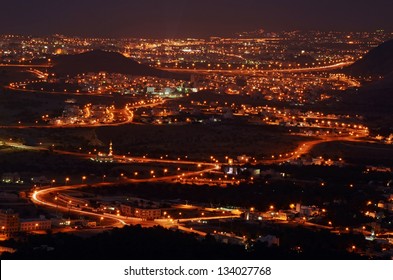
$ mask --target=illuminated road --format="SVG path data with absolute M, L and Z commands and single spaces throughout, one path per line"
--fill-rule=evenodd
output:
M 190 218 L 182 219 L 176 219 L 181 223 L 186 222 L 190 222 L 205 221 L 211 220 L 224 219 L 229 219 L 238 218 L 240 217 L 240 213 L 239 215 L 223 215 L 219 216 L 203 217 Z
M 286 69 L 264 70 L 242 70 L 238 69 L 234 70 L 206 69 L 190 69 L 168 68 L 160 68 L 161 70 L 172 71 L 170 72 L 190 73 L 201 74 L 205 75 L 214 74 L 240 75 L 245 76 L 264 76 L 269 73 L 292 73 L 311 72 L 326 71 L 338 69 L 348 66 L 353 64 L 353 62 L 341 62 L 336 64 L 317 67 L 313 67 L 292 69 Z
M 31 73 L 37 76 L 37 78 L 42 79 L 46 79 L 48 75 L 48 74 L 43 72 L 36 69 L 31 69 L 33 70 L 27 70 L 27 72 Z
M 114 222 L 113 227 L 122 227 L 125 225 L 140 225 L 144 227 L 152 227 L 158 225 L 168 228 L 177 225 L 179 230 L 187 232 L 197 233 L 203 236 L 207 234 L 203 232 L 198 232 L 180 225 L 180 223 L 204 220 L 225 219 L 239 218 L 240 214 L 232 215 L 221 215 L 206 217 L 198 217 L 175 220 L 171 219 L 159 219 L 155 221 L 146 221 L 139 218 L 125 217 L 118 214 L 117 215 L 105 213 L 97 213 L 83 210 L 79 208 L 70 205 L 68 206 L 61 205 L 55 198 L 53 194 L 68 190 L 75 190 L 86 186 L 86 184 L 78 184 L 76 185 L 69 185 L 50 187 L 38 190 L 33 193 L 31 200 L 37 205 L 51 208 L 57 211 L 72 213 L 81 214 L 99 219 L 100 221 L 104 220 L 107 221 L 109 220 Z M 146 182 L 172 180 L 173 176 L 164 176 L 166 177 L 142 179 L 132 179 L 126 180 L 127 183 Z M 104 182 L 93 185 L 92 187 L 110 187 L 119 184 L 115 183 Z M 186 175 L 190 175 L 194 172 L 190 172 Z M 205 170 L 206 173 L 209 170 Z
M 220 165 L 216 163 L 209 163 L 198 161 L 175 160 L 163 159 L 150 158 L 142 157 L 130 157 L 117 155 L 113 158 L 119 160 L 119 162 L 126 161 L 128 160 L 128 164 L 135 162 L 140 163 L 154 163 L 175 164 L 196 165 L 201 168 L 206 167 L 205 169 L 197 170 L 199 171 L 185 172 L 188 176 L 193 176 L 200 173 L 204 173 L 219 169 L 220 169 Z M 16 148 L 25 150 L 38 151 L 48 151 L 48 148 L 44 147 L 40 147 L 30 146 L 19 143 L 8 141 L 4 141 L 4 145 Z M 64 155 L 69 155 L 84 158 L 90 158 L 93 156 L 90 154 L 59 150 L 53 150 L 54 153 Z M 160 177 L 165 178 L 168 180 L 176 179 L 179 175 Z M 156 181 L 161 178 L 151 178 L 147 180 L 151 180 Z M 133 182 L 141 182 L 135 179 Z
M 367 132 L 362 132 L 356 131 L 356 136 L 323 136 L 318 139 L 303 142 L 292 152 L 276 156 L 272 156 L 272 158 L 259 160 L 257 163 L 262 164 L 274 164 L 281 163 L 296 159 L 309 153 L 316 146 L 323 143 L 340 141 L 357 142 L 371 142 L 365 140 L 359 139 L 368 135 Z M 221 163 L 210 163 L 198 161 L 179 160 L 161 159 L 141 157 L 131 157 L 123 155 L 115 155 L 113 158 L 119 162 L 136 163 L 153 163 L 174 164 L 197 165 L 199 168 L 206 167 L 206 169 L 200 170 L 193 172 L 187 172 L 186 176 L 180 175 L 175 175 L 168 177 L 153 178 L 147 179 L 149 182 L 160 181 L 164 178 L 166 178 L 166 181 L 179 179 L 183 177 L 197 176 L 201 173 L 209 172 L 221 169 Z M 38 151 L 47 151 L 48 149 L 44 147 L 33 147 L 14 142 L 4 141 L 5 145 L 11 146 L 17 148 Z M 93 155 L 77 152 L 73 152 L 58 150 L 54 150 L 53 152 L 58 154 L 75 156 L 83 158 L 91 158 Z M 133 182 L 139 182 L 138 180 Z
M 217 69 L 212 70 L 206 69 L 202 70 L 194 69 L 165 68 L 159 68 L 159 69 L 168 71 L 179 72 L 207 74 L 215 73 L 236 74 L 243 75 L 247 75 L 251 74 L 251 72 L 259 74 L 272 72 L 291 73 L 306 72 L 321 71 L 338 69 L 353 64 L 352 60 L 351 62 L 342 62 L 330 65 L 323 66 L 317 67 L 312 67 L 292 69 L 286 69 L 264 70 L 215 70 Z M 11 64 L 0 64 L 0 67 L 12 67 L 35 68 L 50 68 L 54 66 L 50 64 L 37 65 L 21 64 L 17 65 Z M 239 56 L 235 56 L 243 59 L 245 58 Z
M 134 116 L 133 109 L 149 107 L 154 107 L 160 105 L 162 105 L 167 101 L 164 99 L 158 102 L 150 103 L 145 103 L 131 106 L 127 106 L 123 109 L 119 110 L 115 110 L 110 113 L 112 120 L 114 117 L 114 112 L 118 113 L 123 112 L 126 117 L 125 121 L 118 122 L 114 122 L 90 124 L 63 124 L 41 125 L 0 125 L 0 129 L 26 129 L 39 128 L 43 129 L 70 128 L 83 128 L 106 127 L 110 127 L 121 126 L 129 124 L 133 124 Z M 88 109 L 86 109 L 85 114 L 88 114 Z
M 272 158 L 259 160 L 257 163 L 262 164 L 274 164 L 281 163 L 296 159 L 309 153 L 315 146 L 323 143 L 340 141 L 359 142 L 370 142 L 359 138 L 368 136 L 368 131 L 356 131 L 352 132 L 353 136 L 323 136 L 318 139 L 303 142 L 292 152 L 280 155 L 272 156 Z M 199 161 L 179 160 L 161 159 L 141 157 L 131 157 L 123 155 L 115 155 L 114 159 L 120 162 L 124 161 L 128 163 L 136 162 L 137 163 L 152 163 L 175 164 L 196 165 L 201 168 L 205 166 L 208 169 L 192 172 L 188 172 L 187 176 L 179 175 L 174 175 L 171 177 L 163 177 L 169 180 L 175 180 L 184 177 L 188 177 L 216 170 L 221 168 L 221 163 L 210 163 Z M 34 147 L 12 142 L 5 141 L 6 145 L 22 149 L 41 151 L 49 150 L 44 147 Z M 58 150 L 54 150 L 55 153 L 65 155 L 70 155 L 85 158 L 89 158 L 93 155 L 88 154 Z M 150 178 L 148 182 L 156 181 L 160 181 L 160 178 Z
M 204 166 L 209 166 L 213 169 L 217 169 L 218 164 L 214 163 L 208 163 L 200 161 L 177 160 L 161 159 L 152 158 L 140 157 L 135 157 L 119 156 L 115 156 L 115 159 L 122 160 L 128 160 L 131 162 L 133 161 L 143 163 L 148 163 L 152 162 L 156 163 L 177 164 L 195 165 L 199 165 L 199 167 Z
M 93 93 L 95 94 L 84 92 L 79 92 L 52 91 L 47 91 L 31 89 L 26 89 L 9 86 L 5 86 L 4 88 L 9 89 L 7 90 L 22 92 L 40 93 L 58 95 L 68 95 L 83 96 L 87 96 L 92 97 L 96 96 L 103 97 L 101 96 L 109 97 L 113 98 L 115 96 L 108 94 L 99 94 Z
M 53 67 L 53 65 L 47 64 L 41 64 L 43 65 L 35 64 L 0 64 L 0 67 L 14 67 L 31 68 L 49 68 Z
M 304 155 L 305 155 L 309 154 L 312 149 L 316 146 L 323 143 L 332 142 L 348 141 L 349 142 L 367 142 L 369 141 L 364 141 L 360 139 L 356 139 L 362 137 L 362 136 L 355 137 L 355 136 L 349 137 L 351 136 L 339 137 L 331 136 L 333 137 L 324 137 L 319 139 L 308 141 L 306 141 L 300 144 L 295 151 L 286 154 L 291 155 L 289 156 L 274 156 L 274 158 L 261 160 L 257 163 L 264 164 L 272 164 L 283 163 L 292 160 L 294 160 Z
M 116 226 L 122 226 L 127 224 L 125 220 L 115 216 L 116 215 L 102 214 L 94 213 L 77 209 L 71 207 L 67 207 L 63 206 L 58 203 L 51 202 L 43 197 L 50 193 L 79 188 L 84 185 L 73 185 L 71 186 L 65 186 L 53 187 L 36 191 L 32 194 L 32 202 L 38 205 L 56 209 L 56 211 L 69 212 L 86 215 L 99 218 L 100 219 L 109 219 L 114 221 Z

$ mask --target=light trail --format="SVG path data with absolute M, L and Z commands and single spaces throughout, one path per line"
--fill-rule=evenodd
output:
M 159 68 L 159 69 L 168 71 L 173 72 L 187 73 L 204 74 L 204 75 L 215 74 L 239 75 L 246 76 L 264 76 L 269 73 L 291 73 L 312 72 L 325 71 L 330 70 L 339 69 L 353 64 L 355 62 L 341 62 L 335 64 L 317 67 L 313 67 L 290 69 L 285 69 L 263 70 L 248 70 L 244 69 L 240 70 L 236 69 L 237 70 L 203 69 L 192 69 L 170 68 Z

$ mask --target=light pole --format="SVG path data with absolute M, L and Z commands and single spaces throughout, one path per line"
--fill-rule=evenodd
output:
M 70 200 L 69 199 L 68 208 L 69 212 L 68 210 L 69 217 L 71 220 L 70 216 L 70 212 L 71 206 L 72 201 Z

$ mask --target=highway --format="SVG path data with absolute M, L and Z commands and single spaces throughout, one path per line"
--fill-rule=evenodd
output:
M 172 227 L 175 225 L 179 225 L 179 229 L 183 231 L 197 233 L 203 236 L 207 233 L 193 231 L 178 224 L 188 222 L 203 220 L 224 219 L 238 218 L 240 214 L 232 215 L 221 215 L 205 217 L 200 217 L 181 219 L 177 220 L 171 219 L 160 219 L 153 221 L 148 221 L 137 218 L 121 216 L 120 214 L 97 213 L 80 209 L 72 206 L 65 206 L 58 202 L 53 194 L 65 191 L 78 189 L 86 186 L 86 184 L 78 184 L 74 185 L 67 185 L 43 188 L 34 192 L 31 198 L 32 202 L 37 205 L 47 207 L 57 211 L 68 213 L 82 214 L 83 215 L 88 216 L 107 221 L 109 220 L 113 222 L 112 227 L 122 227 L 125 225 L 140 225 L 144 227 L 152 227 L 158 225 L 168 228 Z M 159 181 L 160 180 L 171 180 L 173 176 L 167 176 L 159 178 L 139 179 L 140 180 L 132 179 L 126 180 L 127 183 L 144 182 L 150 182 L 153 180 Z M 119 183 L 102 182 L 104 183 L 100 183 L 94 184 L 93 187 L 109 187 Z
M 45 198 L 45 195 L 48 195 L 50 193 L 54 193 L 66 190 L 74 189 L 82 187 L 82 185 L 74 185 L 70 186 L 65 186 L 53 187 L 36 191 L 32 194 L 32 202 L 36 204 L 36 205 L 48 207 L 56 210 L 57 211 L 66 212 L 70 212 L 79 214 L 83 214 L 88 216 L 95 217 L 101 219 L 109 219 L 115 222 L 114 225 L 120 227 L 127 224 L 125 220 L 115 216 L 111 215 L 95 213 L 81 210 L 70 207 L 66 207 L 61 205 L 57 203 L 52 202 Z
M 87 96 L 92 97 L 96 96 L 103 97 L 101 96 L 109 97 L 113 98 L 115 96 L 108 94 L 102 94 L 82 92 L 75 92 L 53 91 L 49 91 L 30 89 L 26 89 L 9 86 L 5 86 L 4 88 L 9 89 L 7 90 L 22 92 L 40 93 L 58 95 L 64 95 Z
M 159 68 L 159 69 L 168 71 L 172 72 L 187 73 L 200 74 L 204 75 L 217 74 L 236 75 L 245 76 L 265 76 L 269 73 L 296 73 L 309 72 L 328 71 L 342 68 L 353 64 L 352 60 L 351 62 L 342 62 L 330 65 L 315 67 L 308 67 L 292 69 L 285 69 L 263 70 L 256 70 L 236 69 L 232 70 L 216 69 L 190 69 L 168 68 Z
M 285 69 L 263 70 L 229 70 L 211 69 L 213 70 L 205 69 L 190 69 L 168 68 L 158 68 L 166 71 L 178 72 L 191 73 L 209 74 L 214 73 L 244 75 L 248 75 L 252 72 L 259 74 L 273 72 L 289 73 L 310 72 L 331 70 L 338 69 L 353 64 L 353 60 L 349 62 L 342 62 L 330 65 L 315 67 L 307 67 L 292 69 Z M 0 67 L 12 67 L 35 68 L 50 68 L 54 66 L 51 64 L 44 64 L 40 65 L 34 64 L 0 64 Z M 244 58 L 240 56 L 236 56 L 236 57 L 244 59 Z
M 339 141 L 358 142 L 371 142 L 359 139 L 367 135 L 364 133 L 357 136 L 322 136 L 318 139 L 303 142 L 293 151 L 285 154 L 289 156 L 275 156 L 269 159 L 262 159 L 256 162 L 259 164 L 274 164 L 281 163 L 296 159 L 303 155 L 308 154 L 315 146 L 323 143 Z M 126 161 L 128 163 L 136 162 L 139 163 L 152 163 L 175 164 L 196 165 L 199 167 L 206 167 L 206 169 L 193 172 L 188 172 L 186 176 L 174 175 L 170 177 L 160 177 L 169 180 L 179 179 L 179 177 L 188 177 L 198 175 L 202 173 L 210 172 L 221 168 L 221 163 L 209 163 L 201 161 L 178 160 L 162 159 L 142 157 L 131 157 L 123 155 L 115 155 L 114 158 L 120 162 Z M 19 143 L 8 141 L 4 141 L 5 145 L 21 149 L 37 151 L 47 151 L 49 148 L 37 146 L 37 147 L 24 145 Z M 54 153 L 65 155 L 69 155 L 84 158 L 91 158 L 93 155 L 78 152 L 74 152 L 59 150 L 53 150 Z M 150 178 L 148 182 L 156 181 L 160 181 L 160 178 Z
M 20 68 L 18 67 L 27 68 L 50 68 L 54 66 L 50 64 L 0 64 L 0 67 L 13 67 Z
M 270 159 L 264 159 L 257 162 L 260 164 L 274 164 L 283 163 L 292 160 L 294 160 L 304 155 L 309 154 L 314 147 L 318 145 L 323 143 L 343 141 L 350 142 L 361 142 L 370 143 L 370 141 L 363 140 L 359 138 L 368 136 L 368 134 L 364 132 L 365 133 L 360 133 L 356 136 L 320 136 L 319 139 L 309 141 L 305 141 L 299 144 L 297 148 L 292 152 L 285 154 L 289 156 L 280 155 L 282 156 L 275 156 Z
M 207 167 L 206 169 L 202 169 L 194 172 L 188 172 L 186 176 L 193 176 L 200 173 L 208 172 L 219 169 L 220 165 L 216 163 L 208 163 L 200 161 L 173 160 L 167 159 L 161 159 L 141 157 L 130 157 L 123 155 L 116 155 L 113 157 L 121 162 L 125 160 L 129 163 L 135 162 L 142 163 L 154 163 L 175 164 L 196 165 L 200 167 Z M 4 145 L 16 148 L 25 150 L 38 151 L 48 151 L 48 147 L 34 146 L 30 146 L 15 142 L 7 141 L 3 141 Z M 90 154 L 60 150 L 53 150 L 54 153 L 64 155 L 69 155 L 78 157 L 83 158 L 90 158 L 93 156 Z M 178 174 L 173 176 L 160 177 L 169 180 L 177 178 Z M 141 182 L 135 179 L 134 183 L 135 182 Z M 155 179 L 160 179 L 159 177 Z
M 57 211 L 68 212 L 89 216 L 100 220 L 105 219 L 106 222 L 111 221 L 113 227 L 122 227 L 125 225 L 140 225 L 144 227 L 152 227 L 158 225 L 168 228 L 176 227 L 178 229 L 185 232 L 197 234 L 201 236 L 206 236 L 205 232 L 200 231 L 183 226 L 187 222 L 193 222 L 201 220 L 226 219 L 238 218 L 239 214 L 228 215 L 220 214 L 210 217 L 199 217 L 179 219 L 161 219 L 153 221 L 144 221 L 140 219 L 104 213 L 96 213 L 69 206 L 56 203 L 52 194 L 74 189 L 74 190 L 86 186 L 86 184 L 74 184 L 76 185 L 54 186 L 35 191 L 31 198 L 33 203 L 39 206 L 47 207 Z M 109 187 L 121 184 L 168 181 L 170 182 L 174 180 L 196 176 L 200 174 L 214 171 L 221 167 L 221 164 L 200 162 L 196 161 L 176 160 L 145 158 L 137 158 L 121 156 L 115 156 L 115 158 L 120 160 L 129 159 L 136 160 L 140 162 L 149 163 L 184 164 L 197 165 L 202 169 L 197 171 L 183 172 L 182 175 L 172 175 L 153 178 L 130 179 L 126 179 L 120 182 L 105 182 L 94 184 L 93 187 Z M 365 142 L 360 137 L 365 135 L 359 136 L 324 136 L 320 138 L 302 143 L 291 153 L 290 157 L 260 160 L 258 163 L 263 164 L 275 164 L 295 159 L 302 155 L 307 154 L 317 145 L 325 142 L 342 141 Z M 44 151 L 48 149 L 42 147 L 32 147 L 21 144 L 10 142 L 5 142 L 6 145 L 29 150 Z M 70 155 L 85 158 L 92 156 L 84 153 L 56 150 L 53 152 L 61 154 Z M 310 227 L 315 227 L 332 230 L 331 226 L 318 225 L 305 221 L 303 225 Z

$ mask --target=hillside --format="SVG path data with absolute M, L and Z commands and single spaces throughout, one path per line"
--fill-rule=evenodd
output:
M 354 114 L 359 114 L 365 116 L 368 124 L 374 127 L 390 127 L 393 120 L 393 113 L 392 109 L 393 103 L 393 40 L 390 40 L 373 49 L 360 60 L 345 69 L 344 72 L 353 76 L 372 77 L 372 82 L 365 83 L 363 86 L 355 91 L 347 92 L 342 98 L 340 104 L 335 104 L 334 107 L 345 112 L 350 112 Z
M 100 72 L 102 71 L 112 73 L 117 73 L 140 76 L 152 76 L 164 78 L 184 79 L 188 79 L 187 75 L 178 74 L 157 69 L 137 62 L 131 59 L 127 58 L 121 54 L 116 52 L 110 52 L 99 50 L 96 50 L 75 55 L 65 55 L 52 58 L 54 65 L 52 69 L 53 72 L 60 76 L 73 75 L 90 72 Z
M 345 72 L 355 76 L 371 76 L 376 77 L 381 76 L 385 76 L 393 72 L 393 40 L 390 40 L 383 43 L 379 46 L 375 48 L 370 51 L 361 59 L 356 62 L 352 65 L 345 69 Z

